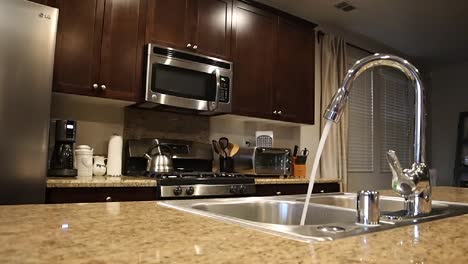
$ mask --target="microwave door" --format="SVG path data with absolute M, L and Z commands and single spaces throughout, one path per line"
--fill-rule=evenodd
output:
M 217 111 L 219 104 L 220 73 L 217 67 L 160 56 L 151 56 L 149 62 L 147 75 L 146 100 L 159 104 L 185 108 L 201 111 Z

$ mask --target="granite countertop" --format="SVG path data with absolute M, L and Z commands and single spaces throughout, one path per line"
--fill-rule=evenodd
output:
M 152 178 L 144 177 L 121 176 L 119 177 L 94 176 L 89 178 L 63 177 L 47 177 L 47 188 L 65 188 L 88 187 L 152 187 L 156 186 L 156 180 Z
M 156 180 L 152 178 L 127 176 L 116 177 L 95 176 L 95 177 L 82 179 L 73 177 L 47 177 L 47 188 L 57 188 L 98 187 L 152 187 L 156 186 Z M 282 178 L 263 177 L 261 178 L 255 178 L 255 184 L 300 184 L 309 183 L 308 179 L 302 178 Z M 339 182 L 339 180 L 323 179 L 317 179 L 315 183 L 330 183 Z
M 466 249 L 468 242 L 468 215 L 403 227 L 385 231 L 320 243 L 306 243 L 288 239 L 232 224 L 221 222 L 208 218 L 163 207 L 154 202 L 122 202 L 115 203 L 36 205 L 0 206 L 0 258 L 2 263 L 359 263 L 468 263 L 468 255 Z M 468 202 L 468 189 L 444 187 L 434 187 L 434 199 L 461 202 Z

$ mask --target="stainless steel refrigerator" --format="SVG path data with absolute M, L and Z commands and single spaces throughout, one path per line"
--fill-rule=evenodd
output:
M 58 15 L 57 9 L 22 0 L 0 0 L 0 7 L 0 204 L 44 203 L 45 199 L 47 164 L 48 138 L 55 44 Z

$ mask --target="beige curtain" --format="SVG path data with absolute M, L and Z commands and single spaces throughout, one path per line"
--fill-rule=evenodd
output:
M 340 85 L 345 75 L 347 65 L 346 60 L 346 44 L 343 38 L 327 34 L 318 36 L 318 51 L 320 55 L 320 66 L 321 78 L 320 82 L 321 86 L 321 113 L 323 113 Z M 339 123 L 333 125 L 324 148 L 320 164 L 321 178 L 338 179 L 342 181 L 344 189 L 346 190 L 347 170 L 347 155 L 348 123 L 348 112 L 346 109 L 341 118 Z M 326 121 L 321 117 L 320 126 L 322 131 Z

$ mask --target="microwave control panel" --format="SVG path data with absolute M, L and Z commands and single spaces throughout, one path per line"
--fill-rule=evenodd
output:
M 230 102 L 229 101 L 230 94 L 230 80 L 228 77 L 222 76 L 220 78 L 220 84 L 219 97 L 218 95 L 219 102 L 226 103 Z

